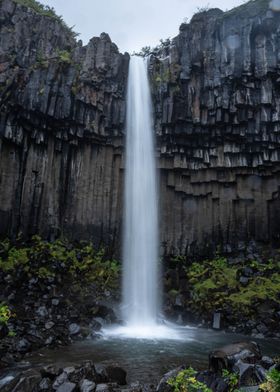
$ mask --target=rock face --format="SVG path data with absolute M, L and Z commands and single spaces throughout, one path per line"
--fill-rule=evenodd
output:
M 217 9 L 196 14 L 189 24 L 181 24 L 179 36 L 155 51 L 151 61 L 150 70 L 155 106 L 155 123 L 159 150 L 161 211 L 162 240 L 167 253 L 195 254 L 219 244 L 237 246 L 239 241 L 255 240 L 272 242 L 279 240 L 279 216 L 280 212 L 279 195 L 280 98 L 279 43 L 280 31 L 279 27 L 280 15 L 273 1 L 257 0 L 225 13 Z
M 19 232 L 28 235 L 38 232 L 48 237 L 62 233 L 73 238 L 91 238 L 97 242 L 103 240 L 113 244 L 119 232 L 121 203 L 121 154 L 119 149 L 125 117 L 125 93 L 129 55 L 121 55 L 106 33 L 97 38 L 91 39 L 87 46 L 77 43 L 70 31 L 57 20 L 37 13 L 10 0 L 1 0 L 0 5 L 0 148 L 1 153 L 0 168 L 0 233 L 14 235 Z
M 226 13 L 216 9 L 196 14 L 189 24 L 182 24 L 178 37 L 154 53 L 149 64 L 153 93 L 160 174 L 161 231 L 162 251 L 171 254 L 204 254 L 220 245 L 233 248 L 248 240 L 279 242 L 280 202 L 279 198 L 280 138 L 279 134 L 280 106 L 279 29 L 280 15 L 269 0 L 257 0 Z M 10 0 L 0 0 L 0 11 L 0 236 L 16 235 L 20 232 L 27 236 L 38 233 L 48 238 L 62 234 L 72 239 L 93 239 L 98 245 L 102 240 L 116 250 L 120 243 L 123 178 L 123 140 L 125 116 L 125 94 L 128 70 L 129 56 L 120 54 L 117 48 L 104 33 L 83 47 L 59 21 L 39 14 Z

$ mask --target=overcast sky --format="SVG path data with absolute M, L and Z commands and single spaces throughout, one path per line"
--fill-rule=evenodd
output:
M 179 25 L 183 22 L 185 18 L 191 18 L 193 14 L 197 11 L 197 7 L 210 6 L 220 8 L 224 10 L 229 9 L 244 3 L 244 0 L 202 0 L 198 1 L 192 0 L 41 0 L 41 2 L 50 6 L 54 7 L 58 14 L 63 16 L 64 19 L 69 26 L 75 25 L 74 30 L 80 34 L 80 37 L 85 45 L 92 36 L 98 36 L 103 32 L 107 32 L 122 52 L 127 51 L 131 53 L 139 50 L 144 46 L 156 46 L 161 38 L 175 37 L 178 33 Z

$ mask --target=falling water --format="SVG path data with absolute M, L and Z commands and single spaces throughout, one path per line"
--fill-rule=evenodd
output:
M 158 280 L 158 229 L 155 154 L 153 135 L 152 106 L 147 69 L 147 62 L 141 57 L 133 56 L 130 61 L 128 81 L 127 104 L 127 117 L 125 194 L 124 233 L 124 262 L 123 285 L 123 299 L 124 319 L 129 326 L 151 326 L 156 324 L 159 309 Z
M 158 220 L 155 151 L 153 137 L 152 106 L 146 62 L 143 58 L 134 56 L 130 60 L 127 97 L 126 146 L 124 222 L 124 245 L 123 280 L 123 318 L 126 326 L 113 327 L 103 329 L 104 336 L 108 336 L 153 339 L 182 339 L 172 325 L 168 327 L 166 322 L 159 323 L 158 318 L 160 310 L 158 251 Z

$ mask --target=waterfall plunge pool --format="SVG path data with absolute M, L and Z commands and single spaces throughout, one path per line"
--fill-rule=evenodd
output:
M 227 344 L 251 340 L 255 341 L 260 345 L 263 355 L 275 356 L 280 354 L 280 341 L 272 339 L 257 339 L 247 336 L 185 326 L 186 327 L 174 327 L 173 334 L 161 339 L 145 339 L 130 337 L 118 332 L 125 332 L 125 330 L 120 331 L 118 326 L 115 330 L 110 330 L 106 329 L 103 335 L 99 339 L 77 342 L 69 346 L 53 350 L 47 349 L 41 350 L 35 354 L 26 359 L 34 366 L 40 366 L 52 363 L 56 363 L 60 366 L 78 364 L 85 360 L 91 360 L 95 363 L 101 363 L 105 365 L 117 364 L 127 371 L 127 379 L 128 383 L 138 381 L 142 383 L 152 383 L 156 384 L 166 372 L 180 365 L 191 365 L 199 371 L 208 367 L 208 355 L 211 350 Z

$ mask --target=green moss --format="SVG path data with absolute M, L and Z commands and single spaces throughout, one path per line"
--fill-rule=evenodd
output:
M 245 287 L 240 288 L 238 292 L 231 294 L 228 299 L 233 306 L 237 310 L 241 305 L 248 309 L 256 302 L 267 300 L 272 300 L 280 302 L 278 296 L 280 292 L 280 276 L 277 272 L 268 278 L 264 277 L 259 277 L 255 278 Z
M 12 313 L 7 305 L 3 303 L 0 303 L 0 324 L 7 324 L 9 320 L 12 316 Z
M 11 247 L 7 252 L 8 252 L 8 256 L 5 258 L 0 259 L 0 269 L 1 269 L 6 272 L 10 271 L 16 268 L 21 265 L 22 267 L 23 265 L 26 270 L 28 270 L 28 257 L 27 250 L 28 249 L 24 248 L 19 249 L 15 247 Z
M 239 266 L 228 264 L 227 259 L 218 257 L 213 260 L 207 260 L 201 263 L 194 263 L 190 266 L 186 268 L 187 277 L 190 284 L 191 296 L 191 304 L 196 310 L 204 312 L 212 312 L 218 309 L 225 309 L 230 306 L 235 312 L 241 312 L 245 315 L 253 314 L 256 303 L 262 303 L 269 300 L 280 303 L 280 299 L 279 295 L 280 291 L 280 265 L 278 260 L 270 260 L 265 264 L 248 261 L 247 266 L 251 267 L 258 274 L 248 280 L 248 284 L 244 287 L 239 281 Z
M 57 272 L 62 272 L 67 277 L 72 280 L 78 277 L 79 281 L 83 280 L 89 283 L 96 283 L 103 288 L 107 287 L 112 288 L 116 287 L 118 283 L 120 268 L 120 264 L 115 260 L 107 259 L 104 249 L 97 250 L 90 244 L 80 244 L 74 245 L 65 240 L 57 240 L 53 242 L 48 242 L 43 240 L 38 236 L 34 236 L 28 246 L 24 246 L 20 243 L 12 245 L 9 241 L 5 241 L 0 244 L 0 250 L 2 257 L 0 260 L 0 267 L 3 271 L 12 273 L 15 270 L 20 268 L 23 272 L 29 276 L 36 276 L 41 279 L 47 279 L 51 277 L 55 277 Z

